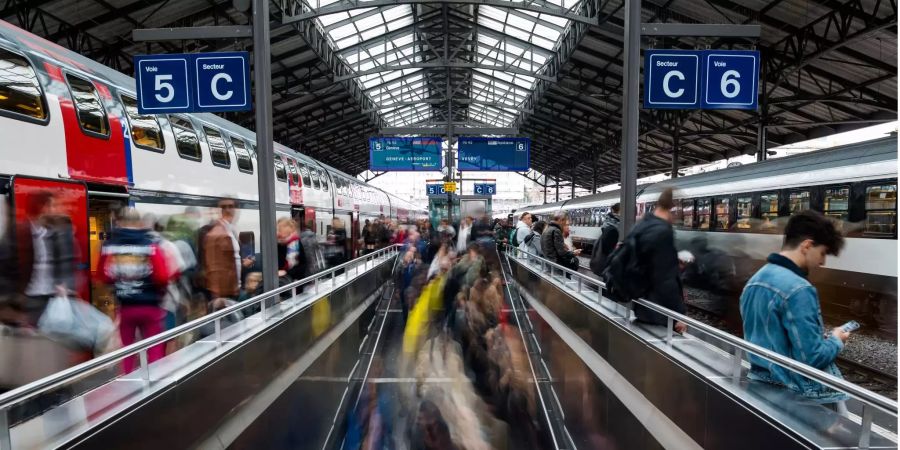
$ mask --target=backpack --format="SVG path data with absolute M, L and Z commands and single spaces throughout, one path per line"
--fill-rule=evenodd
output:
M 536 234 L 534 233 L 529 233 L 529 235 L 525 237 L 524 242 L 526 245 L 530 245 L 531 241 L 535 238 Z
M 633 234 L 628 236 L 622 244 L 611 253 L 607 259 L 607 265 L 601 276 L 606 285 L 609 292 L 608 297 L 617 302 L 623 303 L 640 297 L 646 294 L 648 290 L 644 268 L 640 265 L 636 240 Z
M 510 233 L 509 241 L 513 247 L 518 247 L 519 243 L 517 239 L 517 228 L 513 228 Z
M 616 224 L 611 221 L 606 221 L 601 228 L 601 235 L 595 242 L 591 259 L 589 264 L 592 272 L 597 275 L 601 275 L 606 266 L 606 263 L 610 255 L 604 255 L 602 251 L 604 237 L 608 233 L 617 229 Z

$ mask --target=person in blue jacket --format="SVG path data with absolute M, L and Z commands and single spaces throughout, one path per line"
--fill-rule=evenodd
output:
M 807 279 L 809 272 L 824 265 L 827 255 L 838 255 L 845 241 L 832 220 L 815 211 L 807 210 L 794 215 L 788 220 L 781 252 L 770 254 L 766 263 L 747 283 L 739 300 L 745 338 L 753 343 L 838 377 L 842 375 L 834 361 L 849 337 L 849 332 L 837 328 L 826 330 L 823 322 L 818 295 L 815 287 Z M 842 413 L 847 395 L 752 354 L 750 378 L 784 386 Z

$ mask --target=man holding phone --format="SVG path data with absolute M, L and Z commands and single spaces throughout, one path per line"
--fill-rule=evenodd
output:
M 739 300 L 745 337 L 748 341 L 841 378 L 841 374 L 834 362 L 850 335 L 850 327 L 841 326 L 826 332 L 821 314 L 820 304 L 816 289 L 807 279 L 808 273 L 824 265 L 827 255 L 838 255 L 844 244 L 844 239 L 832 220 L 815 211 L 808 210 L 792 215 L 786 226 L 782 250 L 769 256 L 766 264 L 747 283 Z M 848 396 L 764 359 L 750 355 L 751 369 L 749 378 L 786 386 L 845 415 L 846 409 L 843 402 Z

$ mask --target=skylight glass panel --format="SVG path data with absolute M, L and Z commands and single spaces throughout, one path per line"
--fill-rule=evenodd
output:
M 438 78 L 445 77 L 440 71 L 426 73 L 421 69 L 397 70 L 393 67 L 433 60 L 435 53 L 425 47 L 425 55 L 417 55 L 412 27 L 414 5 L 400 4 L 358 9 L 321 16 L 316 19 L 325 31 L 337 55 L 357 72 L 376 71 L 354 79 L 376 105 L 389 125 L 421 125 L 445 120 L 445 111 L 423 100 L 444 94 L 432 92 L 436 88 L 443 93 L 444 87 L 432 86 L 432 74 L 440 74 Z M 470 122 L 509 126 L 518 116 L 521 105 L 531 94 L 537 78 L 517 73 L 542 71 L 554 53 L 554 49 L 570 24 L 568 20 L 535 12 L 480 5 L 475 19 L 478 25 L 474 62 L 488 69 L 476 69 L 468 81 L 467 94 L 475 102 L 464 106 L 462 111 Z M 537 4 L 558 5 L 571 9 L 580 0 L 543 0 Z M 334 3 L 339 0 L 304 0 L 312 9 Z M 453 11 L 453 22 L 465 20 L 466 13 Z M 427 32 L 434 35 L 432 41 L 440 42 L 440 30 Z M 460 81 L 458 69 L 454 69 L 454 89 Z M 516 73 L 504 71 L 506 67 L 516 68 Z M 442 48 L 436 48 L 437 53 L 442 53 Z
M 391 21 L 400 17 L 407 16 L 411 15 L 411 6 L 407 5 L 402 5 L 404 6 L 399 6 L 388 9 L 382 12 L 382 13 L 386 21 Z
M 356 33 L 356 28 L 353 23 L 349 23 L 330 31 L 330 36 L 336 41 L 343 39 L 352 34 Z
M 362 40 L 367 40 L 375 37 L 385 33 L 388 29 L 383 25 L 377 25 L 361 33 Z
M 479 8 L 479 18 L 488 18 L 493 19 L 501 23 L 505 22 L 507 17 L 506 11 L 495 7 L 489 6 L 483 6 Z
M 360 30 L 367 30 L 371 28 L 385 23 L 383 16 L 379 12 L 379 14 L 370 15 L 359 19 L 354 21 L 356 28 Z
M 322 16 L 319 19 L 319 20 L 323 26 L 327 28 L 328 26 L 346 19 L 351 16 L 346 12 L 341 12 Z

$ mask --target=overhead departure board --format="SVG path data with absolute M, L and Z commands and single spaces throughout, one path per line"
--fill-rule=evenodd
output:
M 529 167 L 530 138 L 495 138 L 473 137 L 460 137 L 459 142 L 459 157 L 458 170 L 463 171 L 527 171 Z
M 375 171 L 440 171 L 442 167 L 441 161 L 442 149 L 442 140 L 438 137 L 372 137 L 370 141 L 370 170 Z

